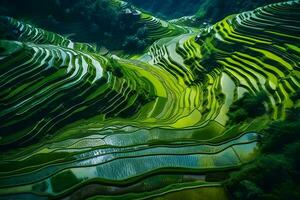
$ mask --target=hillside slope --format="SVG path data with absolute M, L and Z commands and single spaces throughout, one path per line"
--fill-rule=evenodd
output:
M 145 54 L 132 56 L 130 60 L 114 56 L 100 56 L 92 45 L 74 42 L 58 34 L 46 31 L 8 17 L 0 17 L 1 29 L 0 52 L 0 149 L 0 199 L 152 199 L 172 199 L 176 198 L 226 200 L 228 197 L 222 185 L 232 171 L 236 171 L 246 164 L 254 160 L 258 154 L 263 131 L 272 121 L 285 119 L 289 108 L 299 108 L 299 99 L 295 98 L 300 88 L 300 20 L 300 4 L 298 0 L 269 5 L 246 12 L 229 16 L 211 26 L 204 29 L 191 29 L 170 23 L 149 15 L 143 14 L 139 18 L 150 30 L 148 37 L 154 42 Z M 247 112 L 247 96 L 259 97 L 262 92 L 266 97 L 260 103 L 266 111 L 253 116 L 248 115 L 240 117 L 238 121 L 230 121 L 230 108 L 242 99 L 246 102 L 243 106 Z
M 137 7 L 142 8 L 160 17 L 168 19 L 172 19 L 196 14 L 200 20 L 205 21 L 209 21 L 213 23 L 223 18 L 228 15 L 254 9 L 258 7 L 273 3 L 279 2 L 282 0 L 258 0 L 254 1 L 228 0 L 192 0 L 164 0 L 166 1 L 152 0 L 143 1 L 137 0 L 127 0 Z

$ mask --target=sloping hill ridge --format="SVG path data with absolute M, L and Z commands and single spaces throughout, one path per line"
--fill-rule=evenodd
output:
M 215 22 L 230 14 L 237 13 L 257 8 L 258 7 L 268 5 L 268 4 L 280 2 L 280 0 L 259 0 L 251 1 L 229 0 L 225 1 L 221 0 L 213 0 L 215 1 L 207 0 L 184 0 L 186 1 L 178 0 L 166 0 L 162 2 L 157 0 L 149 0 L 145 1 L 137 0 L 126 0 L 139 8 L 142 8 L 156 15 L 169 19 L 179 18 L 184 16 L 195 15 L 203 21 Z
M 114 56 L 110 58 L 97 54 L 97 49 L 87 44 L 75 43 L 57 34 L 41 30 L 10 18 L 4 17 L 0 19 L 4 32 L 8 35 L 14 34 L 14 38 L 5 37 L 0 43 L 0 117 L 1 121 L 0 130 L 0 199 L 121 199 L 172 199 L 176 197 L 212 199 L 227 199 L 221 184 L 228 173 L 253 160 L 258 152 L 257 145 L 260 141 L 261 129 L 272 120 L 284 119 L 288 108 L 299 106 L 299 102 L 290 98 L 300 89 L 300 28 L 300 2 L 296 0 L 266 6 L 252 11 L 230 16 L 208 28 L 199 30 L 198 34 L 181 27 L 164 22 L 151 16 L 141 15 L 141 22 L 151 26 L 150 35 L 156 41 L 145 55 L 128 59 L 122 59 Z M 231 104 L 242 97 L 244 93 L 258 94 L 264 90 L 268 98 L 266 105 L 268 112 L 265 116 L 247 122 L 226 127 L 228 110 Z

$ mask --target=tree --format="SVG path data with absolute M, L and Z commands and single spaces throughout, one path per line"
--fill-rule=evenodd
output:
M 231 195 L 231 199 L 236 200 L 248 199 L 265 200 L 300 199 L 300 159 L 299 155 L 300 149 L 300 136 L 299 132 L 300 126 L 300 108 L 293 108 L 288 113 L 287 118 L 283 121 L 272 122 L 264 131 L 265 133 L 260 146 L 261 154 L 257 157 L 255 161 L 243 167 L 241 170 L 231 174 L 230 178 L 223 183 Z
M 265 112 L 266 114 L 266 108 L 264 104 L 267 99 L 267 95 L 265 93 L 261 92 L 262 93 L 255 94 L 245 93 L 243 97 L 232 104 L 229 110 L 228 117 L 229 115 L 230 121 L 231 122 L 238 123 L 243 121 L 247 119 L 248 118 L 252 118 L 263 115 Z
M 146 46 L 147 44 L 145 40 L 141 40 L 135 35 L 131 36 L 128 36 L 125 40 L 123 44 L 123 48 L 128 51 L 131 52 L 135 52 L 143 50 Z

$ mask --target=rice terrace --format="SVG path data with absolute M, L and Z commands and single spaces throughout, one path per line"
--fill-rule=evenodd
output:
M 37 1 L 0 0 L 0 200 L 41 200 L 52 199 L 75 200 L 87 199 L 91 200 L 106 199 L 117 200 L 146 199 L 163 200 L 273 200 L 300 199 L 300 160 L 298 155 L 300 151 L 300 1 L 260 0 L 254 1 L 227 0 L 171 0 L 167 1 L 153 0 L 146 1 L 132 0 L 53 0 Z

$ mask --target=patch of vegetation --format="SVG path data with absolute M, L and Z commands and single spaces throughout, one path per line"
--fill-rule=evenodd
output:
M 232 14 L 253 9 L 261 6 L 277 2 L 280 2 L 280 0 L 257 0 L 253 1 L 231 0 L 226 1 L 222 0 L 200 0 L 166 0 L 162 1 L 158 0 L 149 0 L 145 1 L 137 0 L 127 0 L 137 6 L 154 13 L 160 17 L 169 19 L 176 18 L 188 15 L 192 15 L 196 13 L 198 19 L 196 20 L 215 22 L 220 20 L 226 16 Z
M 300 125 L 300 108 L 295 108 L 290 110 L 286 120 L 273 122 L 265 131 L 264 137 L 262 138 L 261 151 L 261 155 L 252 163 L 246 166 L 238 172 L 232 174 L 230 179 L 225 184 L 226 187 L 233 200 L 254 200 L 252 199 L 261 200 L 271 200 L 294 199 L 299 199 L 300 195 L 300 159 L 299 155 L 300 149 L 300 137 L 299 133 Z
M 62 34 L 70 34 L 73 40 L 94 43 L 105 46 L 112 50 L 117 49 L 129 49 L 133 52 L 143 50 L 147 45 L 148 40 L 145 40 L 147 32 L 146 28 L 142 24 L 138 23 L 139 17 L 126 12 L 126 9 L 117 2 L 109 0 L 54 0 L 39 1 L 35 0 L 24 1 L 12 0 L 5 0 L 0 2 L 0 10 L 3 10 L 2 14 L 16 18 L 29 19 L 30 22 L 48 30 Z
M 145 27 L 140 27 L 135 35 L 133 35 L 127 36 L 123 44 L 122 45 L 123 49 L 130 53 L 138 52 L 142 51 L 148 46 L 149 42 L 146 38 L 148 34 L 148 29 Z
M 231 123 L 239 123 L 249 118 L 254 118 L 262 115 L 266 112 L 266 108 L 264 104 L 267 99 L 267 95 L 262 92 L 254 95 L 249 93 L 245 93 L 243 97 L 233 103 L 229 110 L 228 115 Z
M 128 2 L 132 2 L 131 3 L 148 11 L 155 13 L 156 16 L 169 19 L 172 18 L 176 18 L 184 16 L 193 14 L 193 13 L 197 12 L 197 8 L 204 2 L 197 0 L 184 0 L 186 1 L 178 0 L 166 0 L 162 1 L 158 0 L 149 0 L 145 1 L 137 0 L 128 0 Z
M 237 13 L 250 10 L 258 7 L 273 3 L 281 2 L 281 0 L 257 0 L 253 1 L 231 0 L 226 0 L 228 1 L 221 0 L 209 1 L 211 0 L 207 0 L 203 1 L 196 14 L 198 17 L 204 21 L 215 22 L 220 20 L 226 16 Z

